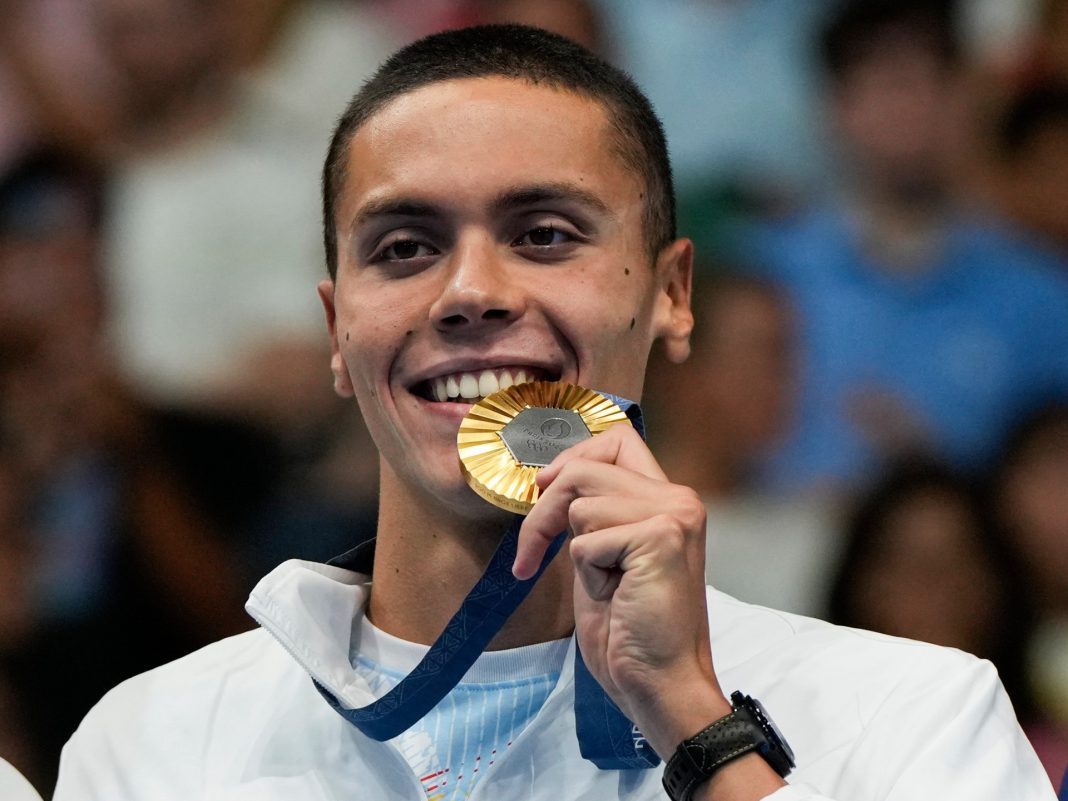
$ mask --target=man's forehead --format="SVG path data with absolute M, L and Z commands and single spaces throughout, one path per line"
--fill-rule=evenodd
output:
M 587 185 L 592 193 L 609 187 L 633 189 L 638 179 L 619 157 L 605 108 L 597 101 L 566 90 L 513 78 L 495 76 L 484 78 L 468 78 L 431 83 L 396 98 L 367 119 L 351 140 L 347 160 L 348 188 L 363 198 L 402 189 L 407 193 L 418 186 L 426 193 L 442 188 L 442 176 L 452 176 L 455 189 L 553 183 L 565 180 Z
M 407 158 L 422 156 L 435 160 L 456 154 L 467 145 L 476 149 L 470 157 L 481 155 L 476 148 L 486 148 L 486 157 L 499 150 L 509 150 L 516 161 L 537 161 L 539 156 L 556 161 L 590 161 L 588 157 L 612 152 L 613 132 L 603 103 L 564 89 L 513 78 L 493 76 L 447 80 L 431 83 L 394 98 L 368 118 L 351 139 L 348 163 L 365 154 L 371 161 L 403 154 Z
M 524 106 L 534 102 L 542 113 L 579 115 L 602 123 L 607 120 L 607 107 L 604 101 L 561 85 L 534 81 L 524 77 L 500 75 L 487 75 L 474 77 L 452 78 L 429 82 L 392 97 L 365 120 L 360 130 L 398 115 L 398 108 L 429 109 L 463 103 L 469 104 L 493 101 L 512 101 L 517 106 Z

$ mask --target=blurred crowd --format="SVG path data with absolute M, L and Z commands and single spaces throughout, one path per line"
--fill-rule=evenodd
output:
M 59 750 L 90 705 L 121 679 L 252 625 L 241 606 L 258 577 L 286 558 L 326 559 L 374 533 L 377 459 L 355 407 L 333 396 L 315 283 L 323 273 L 317 175 L 333 121 L 356 86 L 397 46 L 434 30 L 482 22 L 525 22 L 573 37 L 634 74 L 665 121 L 680 195 L 680 232 L 697 243 L 694 356 L 681 367 L 654 358 L 645 399 L 654 449 L 672 479 L 699 489 L 709 508 L 709 582 L 748 601 L 967 650 L 994 662 L 1055 785 L 1068 762 L 1068 1 L 1056 0 L 0 0 L 0 435 L 0 752 L 47 794 L 55 778 Z

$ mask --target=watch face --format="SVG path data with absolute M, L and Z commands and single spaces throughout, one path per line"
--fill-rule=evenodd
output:
M 750 696 L 746 696 L 739 692 L 735 692 L 731 695 L 731 700 L 736 710 L 744 710 L 748 712 L 765 736 L 766 742 L 762 744 L 759 749 L 780 775 L 784 777 L 795 765 L 795 759 L 792 750 L 781 733 L 760 702 Z

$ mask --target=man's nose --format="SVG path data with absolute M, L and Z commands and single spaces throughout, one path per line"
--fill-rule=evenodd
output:
M 429 311 L 436 327 L 443 332 L 460 332 L 479 329 L 485 326 L 506 324 L 519 318 L 525 310 L 525 292 L 510 271 L 506 256 L 499 251 L 499 245 L 489 237 L 472 236 L 459 243 L 450 256 L 443 289 Z

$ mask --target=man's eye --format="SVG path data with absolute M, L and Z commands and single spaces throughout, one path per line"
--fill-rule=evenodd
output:
M 392 243 L 381 250 L 378 256 L 378 260 L 387 261 L 401 261 L 413 259 L 425 256 L 437 255 L 437 251 L 433 248 L 417 241 L 410 240 L 400 240 Z
M 572 240 L 571 236 L 565 232 L 557 229 L 552 226 L 539 226 L 527 232 L 513 242 L 513 246 L 526 246 L 545 247 L 555 245 L 559 245 Z

